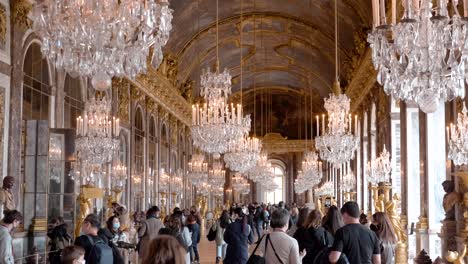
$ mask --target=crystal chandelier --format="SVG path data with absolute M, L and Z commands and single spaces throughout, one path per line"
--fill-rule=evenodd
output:
M 319 116 L 317 116 L 317 136 L 315 140 L 316 147 L 319 151 L 321 159 L 326 160 L 332 164 L 335 168 L 339 168 L 343 164 L 354 158 L 354 154 L 359 145 L 359 138 L 352 133 L 352 118 L 350 112 L 350 100 L 345 94 L 331 94 L 329 98 L 325 99 L 325 108 L 328 113 L 328 121 L 327 130 L 325 127 L 325 115 L 322 115 L 322 120 L 321 125 L 322 135 L 320 135 L 320 125 Z M 355 119 L 355 132 L 357 128 L 357 116 Z M 335 87 L 339 87 L 339 83 L 335 83 Z
M 179 172 L 172 177 L 171 193 L 174 195 L 181 194 L 183 191 L 183 178 L 181 174 L 181 172 Z
M 314 152 L 308 152 L 304 155 L 304 159 L 302 162 L 302 170 L 301 172 L 303 177 L 307 182 L 310 189 L 314 186 L 318 184 L 319 184 L 322 179 L 323 175 L 322 168 L 322 162 L 318 160 L 318 155 Z
M 201 184 L 197 187 L 197 194 L 204 196 L 208 196 L 210 193 L 212 188 L 210 184 L 206 182 L 205 182 Z
M 157 68 L 163 59 L 162 49 L 167 43 L 171 29 L 172 11 L 167 0 L 107 0 L 103 1 L 77 0 L 66 1 L 60 0 L 35 1 L 33 15 L 33 27 L 42 40 L 42 52 L 57 68 L 62 69 L 73 75 L 78 75 L 92 77 L 92 85 L 98 90 L 104 90 L 110 87 L 112 76 L 135 78 L 140 72 L 145 72 L 147 68 L 147 58 L 150 54 L 150 47 L 153 51 L 151 61 L 153 67 Z
M 260 155 L 261 144 L 258 138 L 252 137 L 242 137 L 235 141 L 234 141 L 229 144 L 228 152 L 224 156 L 224 161 L 226 162 L 226 166 L 232 170 L 244 173 L 255 166 L 258 159 Z
M 224 153 L 228 150 L 229 144 L 247 135 L 250 130 L 251 122 L 250 116 L 243 117 L 242 107 L 239 103 L 235 106 L 227 103 L 227 98 L 231 92 L 231 77 L 226 69 L 222 74 L 217 72 L 213 73 L 208 70 L 203 74 L 201 83 L 202 87 L 202 95 L 205 99 L 206 103 L 202 106 L 198 105 L 192 105 L 192 124 L 191 128 L 192 132 L 193 144 L 205 152 L 213 154 L 215 158 L 219 158 L 219 154 Z
M 51 136 L 50 140 L 48 157 L 49 156 L 50 171 L 49 176 L 50 179 L 58 184 L 61 182 L 61 178 L 62 168 L 61 163 L 63 159 L 62 156 L 61 142 L 56 138 Z
M 390 153 L 386 149 L 385 144 L 383 150 L 380 156 L 373 160 L 369 161 L 366 166 L 366 174 L 369 182 L 373 185 L 377 185 L 382 182 L 385 183 L 390 182 L 391 164 Z
M 432 0 L 422 0 L 416 2 L 412 0 L 404 0 L 402 5 L 406 8 L 403 17 L 397 24 L 395 15 L 393 15 L 391 24 L 387 24 L 385 13 L 385 1 L 373 1 L 374 27 L 368 38 L 372 51 L 372 61 L 378 73 L 377 80 L 383 86 L 386 93 L 397 99 L 416 102 L 424 113 L 431 113 L 436 111 L 441 100 L 450 101 L 457 97 L 464 98 L 466 75 L 465 69 L 468 59 L 464 50 L 467 43 L 466 20 L 460 16 L 457 6 L 459 1 L 452 1 L 453 13 L 447 10 L 448 1 L 437 1 L 438 7 L 432 7 Z
M 189 170 L 187 175 L 190 180 L 194 186 L 198 187 L 203 183 L 208 181 L 208 164 L 205 160 L 205 156 L 202 154 L 194 154 L 188 164 Z
M 201 106 L 197 104 L 192 106 L 192 124 L 191 128 L 192 134 L 193 144 L 204 152 L 212 154 L 216 158 L 227 151 L 230 143 L 239 139 L 245 136 L 249 133 L 251 124 L 250 116 L 243 117 L 242 106 L 241 104 L 234 105 L 227 102 L 231 92 L 231 80 L 232 78 L 226 68 L 223 73 L 219 71 L 219 55 L 218 4 L 218 0 L 216 2 L 216 67 L 215 72 L 211 72 L 210 69 L 204 70 L 202 74 L 200 83 L 201 87 L 200 94 L 204 99 L 206 103 Z
M 212 167 L 209 171 L 208 176 L 208 183 L 212 186 L 222 186 L 224 185 L 226 172 L 223 167 L 223 165 L 221 162 L 217 161 L 214 161 Z
M 261 152 L 258 160 L 256 165 L 250 169 L 247 173 L 248 177 L 253 181 L 256 182 L 260 182 L 264 180 L 270 181 L 273 178 L 274 174 L 273 168 L 268 160 L 268 154 L 265 152 Z
M 310 182 L 304 177 L 304 173 L 302 171 L 298 171 L 298 174 L 296 180 L 295 178 L 294 186 L 294 190 L 296 194 L 301 194 L 305 192 L 306 191 L 311 189 Z
M 463 108 L 462 112 L 458 114 L 457 122 L 456 125 L 451 124 L 450 127 L 447 127 L 447 136 L 449 152 L 448 153 L 448 158 L 452 160 L 455 165 L 464 165 L 468 164 L 468 122 L 467 109 L 465 103 L 463 103 Z
M 240 175 L 241 174 L 236 174 L 232 179 L 232 186 L 235 191 L 241 194 L 245 194 L 243 195 L 250 193 L 250 185 L 247 180 Z
M 127 167 L 119 162 L 116 162 L 112 167 L 112 171 L 113 179 L 112 184 L 116 187 L 120 189 L 123 188 L 125 182 L 127 178 Z
M 159 192 L 163 194 L 168 194 L 170 190 L 170 186 L 171 178 L 165 171 L 166 170 L 162 169 L 161 174 L 159 178 Z
M 337 10 L 337 0 L 335 0 L 335 69 L 336 79 L 334 85 L 334 94 L 330 94 L 330 97 L 324 100 L 324 106 L 328 114 L 328 120 L 327 130 L 325 127 L 325 115 L 322 115 L 322 119 L 321 126 L 322 134 L 320 137 L 320 127 L 319 116 L 316 116 L 317 122 L 317 136 L 315 140 L 315 146 L 318 150 L 322 160 L 326 160 L 336 168 L 338 168 L 343 164 L 354 158 L 354 153 L 357 149 L 359 145 L 359 137 L 352 135 L 352 118 L 350 113 L 350 100 L 346 95 L 341 93 L 339 78 L 338 61 L 338 24 L 337 19 L 338 15 Z M 355 121 L 355 132 L 357 129 L 357 115 Z
M 334 183 L 331 181 L 326 181 L 322 186 L 317 189 L 316 190 L 315 192 L 317 196 L 333 196 L 334 194 Z
M 85 103 L 84 115 L 77 118 L 76 143 L 77 158 L 84 164 L 93 165 L 102 165 L 112 161 L 113 156 L 119 151 L 120 142 L 119 138 L 120 126 L 119 119 L 110 116 L 111 110 L 111 101 L 104 97 L 97 99 L 93 97 Z
M 260 185 L 263 191 L 268 192 L 266 193 L 277 191 L 275 190 L 279 189 L 279 185 L 274 181 L 270 179 L 269 181 L 262 181 Z

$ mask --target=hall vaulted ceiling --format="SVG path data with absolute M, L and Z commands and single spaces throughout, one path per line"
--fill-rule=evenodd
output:
M 312 99 L 314 113 L 323 112 L 323 99 L 329 95 L 335 77 L 334 46 L 334 0 L 242 0 L 242 24 L 241 22 L 241 0 L 219 0 L 219 52 L 220 70 L 227 68 L 233 77 L 233 90 L 234 98 L 240 99 L 240 62 L 242 53 L 243 67 L 243 103 L 245 112 L 253 114 L 255 105 L 256 114 L 257 136 L 263 126 L 264 131 L 278 132 L 289 138 L 304 138 L 303 132 L 299 131 L 304 127 L 304 101 Z M 170 0 L 170 6 L 174 10 L 173 29 L 164 53 L 176 59 L 178 67 L 176 80 L 179 85 L 194 80 L 193 98 L 199 97 L 199 77 L 203 69 L 209 67 L 214 68 L 216 57 L 216 0 Z M 364 52 L 366 36 L 371 24 L 371 0 L 338 0 L 338 11 L 340 64 L 340 80 L 343 88 L 352 77 L 353 70 Z M 259 122 L 263 111 L 263 123 Z M 242 43 L 239 41 L 242 30 Z

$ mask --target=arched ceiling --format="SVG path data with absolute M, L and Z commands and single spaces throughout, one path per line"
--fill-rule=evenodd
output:
M 246 112 L 254 113 L 253 106 L 268 109 L 272 106 L 262 106 L 261 94 L 274 94 L 272 105 L 277 108 L 272 115 L 278 120 L 277 124 L 304 124 L 304 120 L 299 118 L 305 114 L 291 113 L 292 108 L 297 112 L 304 112 L 304 107 L 287 107 L 296 105 L 304 101 L 304 95 L 313 98 L 313 112 L 323 112 L 323 99 L 330 93 L 334 77 L 334 1 L 324 0 L 243 0 L 241 24 L 241 0 L 219 0 L 219 60 L 221 70 L 227 68 L 233 77 L 233 93 L 240 93 L 240 68 L 242 54 L 242 93 L 252 95 L 243 102 Z M 165 48 L 165 54 L 169 54 L 175 58 L 178 66 L 176 80 L 179 85 L 191 80 L 195 82 L 193 93 L 193 98 L 198 96 L 199 79 L 202 69 L 209 67 L 213 68 L 216 61 L 216 0 L 170 0 L 170 6 L 174 10 L 173 27 L 170 38 Z M 362 52 L 362 42 L 371 23 L 371 0 L 338 0 L 340 75 L 341 83 L 344 88 L 352 73 L 352 64 Z M 284 128 L 275 127 L 271 128 L 291 138 L 301 137 L 296 133 L 285 133 L 294 127 Z M 293 122 L 287 120 L 292 118 L 297 119 Z M 242 44 L 240 37 L 242 31 Z

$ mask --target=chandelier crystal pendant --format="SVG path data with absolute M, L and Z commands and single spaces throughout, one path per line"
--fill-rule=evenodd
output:
M 369 182 L 373 185 L 377 185 L 382 182 L 382 183 L 386 183 L 390 182 L 391 166 L 391 162 L 390 153 L 386 149 L 385 144 L 383 150 L 379 157 L 368 162 L 366 166 L 366 174 Z
M 105 97 L 99 98 L 94 97 L 85 103 L 84 115 L 77 118 L 76 143 L 77 158 L 85 164 L 92 165 L 102 165 L 106 163 L 111 162 L 116 153 L 118 153 L 120 144 L 119 136 L 120 130 L 120 124 L 119 119 L 115 119 L 115 117 L 111 117 L 111 101 Z
M 189 179 L 194 186 L 198 187 L 203 183 L 208 181 L 208 164 L 205 160 L 205 156 L 202 154 L 198 154 L 198 153 L 193 155 L 189 163 L 188 164 L 189 171 L 188 171 L 187 175 Z
M 317 188 L 315 192 L 317 196 L 323 196 L 330 197 L 334 195 L 334 183 L 331 181 L 326 181 L 323 185 L 318 188 Z
M 163 194 L 168 194 L 170 190 L 170 186 L 171 178 L 165 171 L 166 170 L 162 169 L 161 174 L 159 178 L 159 192 Z
M 387 24 L 387 20 L 385 16 L 385 1 L 373 1 L 374 28 L 368 36 L 368 41 L 372 49 L 372 59 L 374 66 L 378 73 L 377 80 L 384 88 L 385 92 L 397 99 L 416 102 L 424 113 L 431 113 L 437 110 L 441 101 L 450 101 L 457 97 L 463 98 L 465 94 L 465 83 L 468 77 L 465 70 L 468 59 L 465 50 L 467 43 L 467 21 L 461 17 L 458 11 L 458 1 L 452 1 L 453 12 L 448 11 L 448 1 L 437 1 L 438 7 L 432 5 L 433 0 L 422 0 L 416 2 L 412 0 L 401 1 L 405 9 L 403 18 L 397 23 L 395 15 L 392 16 L 391 24 Z M 468 17 L 466 5 L 464 6 L 465 12 L 464 16 Z
M 122 189 L 124 185 L 127 178 L 127 167 L 124 165 L 119 161 L 112 166 L 113 183 L 112 181 L 112 183 L 114 188 Z
M 448 158 L 453 161 L 456 166 L 464 165 L 468 164 L 468 112 L 465 103 L 463 103 L 463 109 L 461 113 L 458 113 L 458 116 L 456 125 L 452 124 L 447 128 L 447 137 L 449 151 L 448 154 Z
M 167 0 L 108 0 L 104 1 L 76 0 L 69 1 L 57 0 L 45 0 L 37 2 L 34 6 L 32 18 L 33 22 L 33 28 L 42 39 L 42 52 L 57 68 L 62 69 L 73 75 L 92 77 L 92 83 L 95 89 L 102 91 L 110 87 L 112 76 L 135 78 L 138 74 L 147 70 L 147 59 L 150 54 L 150 48 L 153 49 L 151 63 L 154 68 L 158 68 L 163 58 L 162 49 L 167 43 L 171 29 L 172 13 Z
M 256 163 L 260 156 L 261 144 L 258 138 L 252 137 L 243 137 L 238 140 L 231 142 L 229 145 L 228 152 L 224 156 L 224 161 L 226 162 L 226 166 L 230 168 L 231 170 L 240 172 L 241 173 L 245 173 L 256 165 Z

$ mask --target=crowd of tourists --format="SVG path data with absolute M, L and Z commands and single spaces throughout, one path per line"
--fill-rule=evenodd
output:
M 282 201 L 277 205 L 254 204 L 244 205 L 236 204 L 225 210 L 206 226 L 206 239 L 216 245 L 216 258 L 213 263 L 237 264 L 274 263 L 290 264 L 303 263 L 349 263 L 353 264 L 382 263 L 389 264 L 394 262 L 394 255 L 397 238 L 387 214 L 381 212 L 374 214 L 370 222 L 360 211 L 357 202 L 346 202 L 340 210 L 335 205 L 325 209 L 325 216 L 318 209 L 298 208 L 294 203 L 289 208 Z M 121 205 L 116 205 L 112 214 L 102 226 L 99 216 L 93 214 L 87 215 L 82 224 L 81 233 L 72 243 L 72 239 L 62 218 L 52 220 L 48 233 L 51 245 L 48 259 L 50 263 L 90 264 L 99 263 L 134 263 L 137 259 L 130 259 L 128 253 L 130 249 L 137 253 L 138 263 L 149 264 L 155 263 L 160 264 L 184 264 L 199 263 L 200 257 L 198 248 L 201 238 L 203 220 L 196 207 L 184 210 L 176 208 L 162 220 L 160 209 L 156 206 L 149 208 L 144 214 L 134 218 L 131 224 Z M 14 264 L 11 233 L 22 222 L 22 215 L 17 211 L 6 211 L 0 226 L 0 263 Z

